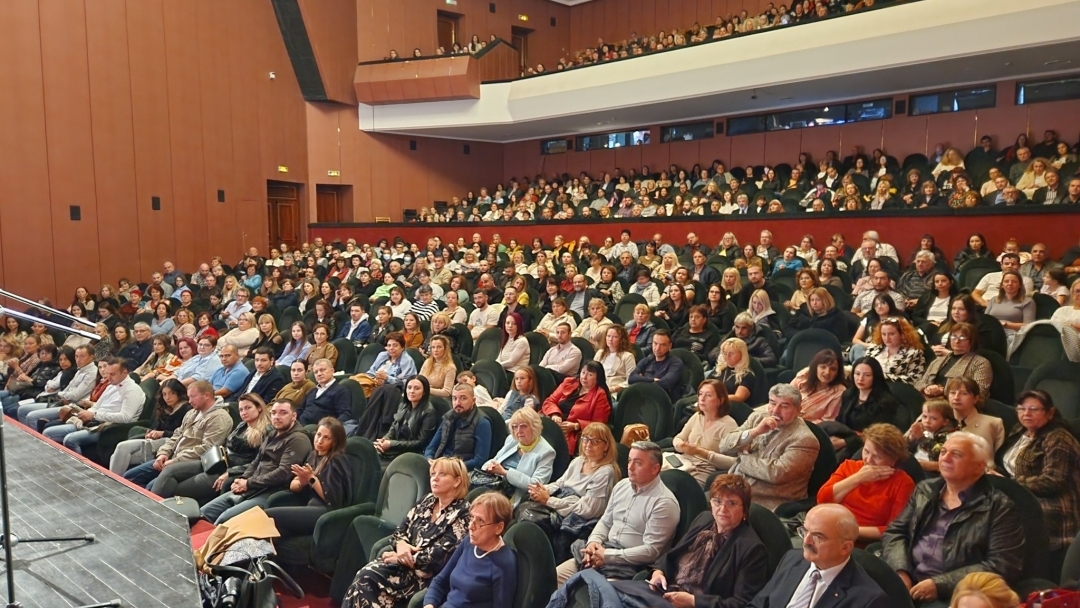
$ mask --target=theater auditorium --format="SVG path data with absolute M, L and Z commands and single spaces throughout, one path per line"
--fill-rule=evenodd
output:
M 1080 310 L 1080 0 L 6 0 L 0 3 L 0 439 L 0 589 L 8 606 L 376 608 L 1017 608 L 1080 583 Z

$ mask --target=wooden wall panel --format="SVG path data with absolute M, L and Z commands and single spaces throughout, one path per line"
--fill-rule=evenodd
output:
M 919 153 L 927 154 L 927 116 L 910 117 L 902 114 L 886 121 L 882 128 L 887 152 L 902 161 L 903 157 L 909 154 Z M 928 148 L 933 149 L 933 143 Z
M 68 285 L 84 285 L 93 292 L 101 282 L 98 247 L 92 246 L 97 240 L 97 201 L 95 190 L 93 139 L 91 128 L 89 79 L 85 68 L 87 59 L 85 10 L 82 3 L 73 3 L 66 0 L 47 0 L 40 5 L 41 61 L 43 80 L 45 123 L 51 126 L 46 133 L 52 230 L 59 237 L 52 240 L 55 259 L 65 261 L 53 266 L 52 271 L 57 283 Z M 71 221 L 69 211 L 71 205 L 80 205 L 82 216 L 80 221 Z
M 680 141 L 667 144 L 668 152 L 668 165 L 674 164 L 682 168 L 689 168 L 700 161 L 700 141 Z
M 942 144 L 946 147 L 955 147 L 966 151 L 975 146 L 977 142 L 975 138 L 976 128 L 976 112 L 960 112 L 947 114 L 936 114 L 927 116 L 928 149 L 932 152 L 937 144 Z
M 32 0 L 15 0 L 0 3 L 0 21 L 22 23 L 24 27 L 4 29 L 5 34 L 0 37 L 0 56 L 7 59 L 0 62 L 0 109 L 0 194 L 0 237 L 4 250 L 3 286 L 8 290 L 32 298 L 44 293 L 54 282 L 51 270 L 54 264 L 48 161 L 45 138 L 46 130 L 37 3 Z
M 330 100 L 346 104 L 356 104 L 352 81 L 358 56 L 357 37 L 357 0 L 299 0 L 299 5 L 307 32 L 318 64 L 323 85 Z
M 728 163 L 728 167 L 764 164 L 765 134 L 751 134 L 737 136 L 732 138 L 732 149 L 731 156 Z
M 93 131 L 95 180 L 97 199 L 102 202 L 98 210 L 99 231 L 98 240 L 101 259 L 101 274 L 109 281 L 125 275 L 133 279 L 143 276 L 140 258 L 142 235 L 130 229 L 137 216 L 137 193 L 135 173 L 134 140 L 126 17 L 126 3 L 122 0 L 103 0 L 86 5 L 88 64 L 91 99 L 91 122 Z
M 202 115 L 204 123 L 203 137 L 205 185 L 208 197 L 219 189 L 226 190 L 226 203 L 208 206 L 207 223 L 206 229 L 211 243 L 233 243 L 233 227 L 236 223 L 236 209 L 242 196 L 229 180 L 233 170 L 233 155 L 230 125 L 228 50 L 229 29 L 223 18 L 224 6 L 202 1 L 197 5 L 199 40 L 199 66 Z
M 717 135 L 710 139 L 702 140 L 700 144 L 700 160 L 701 164 L 711 167 L 713 160 L 719 160 L 722 162 L 727 163 L 731 153 L 731 138 L 721 135 Z
M 883 121 L 869 121 L 845 124 L 841 126 L 841 137 L 838 150 L 841 159 L 853 153 L 853 149 L 857 146 L 861 148 L 865 154 L 869 155 L 874 149 L 883 147 Z
M 775 131 L 767 133 L 765 137 L 765 145 L 764 164 L 769 165 L 775 165 L 781 163 L 794 163 L 797 159 L 797 154 L 793 156 L 790 151 L 802 149 L 801 141 L 804 134 L 810 133 L 819 130 L 816 128 L 784 131 Z
M 173 226 L 173 217 L 176 207 L 172 196 L 171 153 L 169 130 L 167 73 L 160 68 L 165 62 L 163 10 L 160 3 L 145 2 L 141 0 L 128 0 L 126 7 L 129 62 L 131 78 L 131 93 L 136 177 L 136 198 L 135 205 L 138 222 L 138 230 L 142 239 L 140 251 L 143 264 L 140 276 L 145 276 L 158 269 L 162 261 L 171 257 L 175 249 Z M 151 197 L 160 197 L 162 207 L 158 212 L 151 209 Z

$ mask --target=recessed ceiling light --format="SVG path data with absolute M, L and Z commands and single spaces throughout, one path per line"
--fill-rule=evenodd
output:
M 1072 60 L 1064 59 L 1055 59 L 1044 62 L 1044 66 L 1047 66 L 1059 64 L 1067 64 L 1072 63 Z

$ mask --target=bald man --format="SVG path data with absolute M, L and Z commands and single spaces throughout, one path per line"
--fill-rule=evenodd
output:
M 850 556 L 858 535 L 858 525 L 854 517 L 844 506 L 836 504 L 821 504 L 810 510 L 799 533 L 803 540 L 803 550 L 793 550 L 787 553 L 779 564 L 771 581 L 750 603 L 751 608 L 889 608 L 893 604 L 880 588 Z

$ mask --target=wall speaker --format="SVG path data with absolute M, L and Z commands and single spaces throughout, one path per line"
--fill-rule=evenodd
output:
M 492 13 L 496 13 L 496 4 L 494 3 L 489 3 L 489 12 Z
M 153 211 L 161 211 L 161 201 L 159 196 L 153 196 L 151 200 L 151 206 Z
M 895 107 L 894 116 L 903 115 L 907 113 L 907 100 L 897 100 L 895 103 Z
M 716 123 L 715 127 L 714 132 L 719 135 L 724 133 L 725 123 L 722 121 Z
M 410 140 L 409 144 L 409 148 L 412 152 L 413 151 L 417 150 L 417 144 L 416 140 Z
M 71 205 L 69 209 L 70 221 L 81 221 L 81 206 L 77 205 Z
M 222 188 L 217 191 L 217 199 L 219 203 L 224 203 L 226 199 L 225 198 L 225 192 Z
M 469 144 L 465 144 L 463 147 L 463 154 L 468 155 L 471 153 L 471 148 Z

